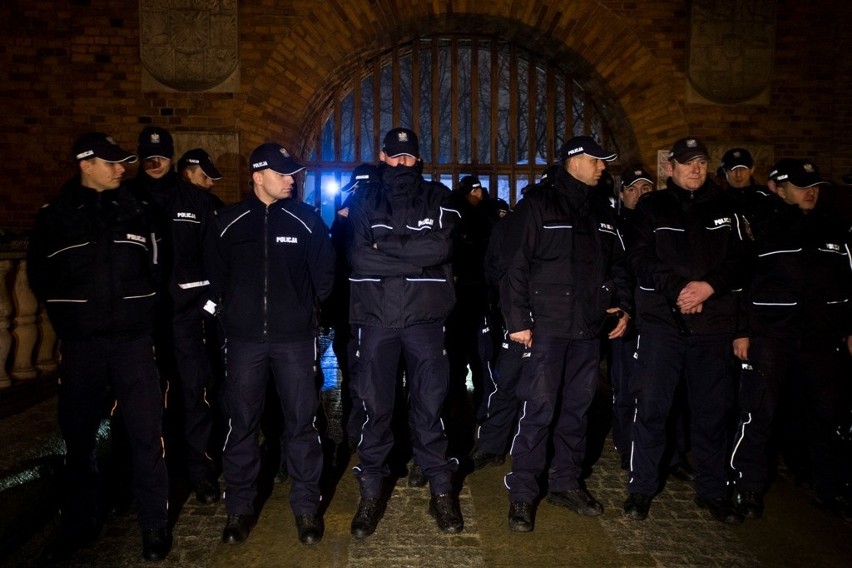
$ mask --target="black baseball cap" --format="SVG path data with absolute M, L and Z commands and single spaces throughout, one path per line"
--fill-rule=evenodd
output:
M 213 180 L 220 180 L 223 176 L 215 166 L 211 157 L 203 148 L 195 148 L 184 153 L 179 160 L 177 169 L 181 170 L 188 166 L 194 165 L 198 165 L 206 176 Z
M 90 132 L 82 136 L 75 141 L 72 149 L 72 153 L 76 161 L 98 158 L 110 163 L 135 163 L 137 160 L 137 156 L 119 147 L 115 140 L 107 134 L 99 132 Z
M 389 131 L 386 135 L 383 142 L 382 149 L 388 157 L 393 158 L 404 155 L 409 155 L 415 158 L 419 158 L 420 156 L 418 136 L 412 130 L 404 128 L 396 128 Z
M 150 126 L 143 129 L 140 133 L 138 139 L 138 152 L 140 159 L 145 160 L 155 157 L 170 159 L 174 158 L 174 144 L 172 136 L 165 128 L 154 126 Z
M 577 136 L 570 139 L 563 144 L 559 150 L 558 157 L 560 162 L 565 162 L 567 159 L 576 155 L 585 154 L 597 159 L 608 161 L 614 160 L 617 156 L 616 153 L 605 150 L 590 136 Z
M 481 183 L 477 176 L 474 176 L 465 176 L 460 179 L 457 187 L 457 191 L 463 195 L 466 195 L 474 190 L 478 188 L 482 189 L 484 193 L 486 190 L 483 188 Z
M 356 190 L 362 185 L 379 181 L 380 178 L 378 168 L 372 164 L 365 163 L 358 166 L 352 171 L 349 183 L 348 183 L 340 190 L 343 192 L 348 192 Z
M 753 167 L 754 163 L 753 157 L 747 149 L 738 147 L 727 150 L 721 159 L 721 168 L 726 171 L 730 171 L 739 168 L 749 168 Z
M 676 141 L 672 147 L 668 155 L 669 160 L 673 159 L 679 163 L 684 164 L 696 158 L 702 157 L 709 160 L 709 153 L 704 143 L 694 137 L 686 137 Z
M 800 188 L 807 188 L 830 183 L 821 178 L 815 166 L 810 160 L 800 159 L 788 159 L 780 160 L 769 172 L 769 180 L 779 183 L 787 181 Z
M 639 167 L 635 169 L 626 171 L 621 177 L 621 182 L 622 188 L 628 187 L 636 183 L 641 180 L 648 181 L 653 187 L 654 181 L 652 176 Z
M 264 143 L 256 148 L 251 154 L 250 159 L 250 172 L 257 172 L 266 169 L 270 169 L 279 174 L 284 175 L 293 175 L 306 168 L 294 160 L 287 151 L 287 150 L 280 145 L 275 143 Z

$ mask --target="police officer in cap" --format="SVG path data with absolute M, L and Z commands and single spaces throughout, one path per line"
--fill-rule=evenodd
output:
M 733 377 L 730 371 L 730 343 L 734 333 L 737 298 L 734 292 L 743 284 L 745 227 L 732 202 L 707 177 L 709 155 L 705 145 L 693 136 L 676 141 L 669 153 L 667 188 L 648 194 L 638 201 L 631 232 L 629 263 L 637 279 L 636 310 L 640 339 L 636 352 L 636 377 L 632 391 L 635 401 L 628 495 L 624 505 L 625 515 L 634 520 L 645 520 L 659 486 L 660 464 L 667 441 L 666 424 L 681 377 L 686 380 L 695 468 L 696 505 L 709 510 L 714 518 L 725 523 L 743 522 L 741 516 L 732 505 L 728 493 L 726 420 L 733 404 Z
M 507 269 L 501 283 L 501 306 L 509 339 L 529 350 L 516 392 L 523 409 L 511 446 L 512 470 L 503 481 L 509 492 L 510 503 L 508 524 L 511 531 L 530 532 L 534 525 L 534 504 L 540 492 L 538 478 L 545 472 L 547 440 L 552 422 L 554 454 L 548 474 L 548 502 L 588 516 L 601 515 L 603 507 L 585 488 L 581 478 L 586 446 L 587 413 L 596 389 L 600 356 L 600 337 L 619 338 L 627 328 L 631 299 L 624 258 L 624 246 L 616 226 L 612 208 L 595 194 L 594 189 L 605 169 L 605 161 L 616 158 L 589 136 L 578 136 L 567 141 L 558 151 L 562 167 L 557 170 L 551 187 L 529 189 L 510 217 L 501 261 Z
M 757 184 L 753 176 L 755 169 L 753 156 L 746 148 L 736 147 L 726 151 L 722 158 L 720 167 L 724 172 L 728 187 L 728 193 L 738 204 L 740 213 L 745 216 L 750 222 L 766 208 L 774 204 L 773 194 L 764 186 Z
M 278 392 L 287 440 L 287 467 L 291 480 L 290 501 L 300 542 L 310 545 L 320 541 L 325 530 L 320 510 L 321 496 L 319 482 L 323 466 L 322 444 L 314 424 L 319 406 L 319 393 L 316 382 L 319 323 L 316 306 L 331 293 L 334 273 L 334 256 L 327 228 L 313 208 L 293 198 L 294 176 L 304 168 L 279 144 L 268 143 L 258 146 L 249 157 L 253 189 L 243 201 L 216 212 L 217 251 L 213 287 L 222 304 L 217 307 L 226 337 L 226 376 L 222 399 L 228 431 L 223 452 L 223 472 L 226 485 L 225 502 L 228 515 L 221 539 L 228 544 L 242 543 L 248 536 L 254 520 L 258 475 L 260 471 L 259 426 L 270 369 Z
M 812 482 L 817 502 L 849 519 L 852 514 L 849 483 L 850 463 L 848 448 L 835 430 L 850 414 L 848 379 L 845 369 L 852 351 L 852 272 L 849 225 L 831 211 L 819 206 L 820 187 L 827 185 L 810 160 L 784 159 L 770 171 L 770 187 L 779 197 L 774 208 L 751 223 L 755 241 L 751 253 L 752 278 L 746 289 L 734 353 L 743 362 L 739 393 L 740 423 L 735 435 L 731 465 L 735 469 L 736 505 L 746 518 L 762 517 L 769 473 L 767 444 L 772 435 L 777 410 L 783 408 L 790 423 L 780 425 L 785 433 L 792 429 L 805 435 L 794 437 L 804 441 L 805 448 L 796 448 L 810 455 Z M 784 446 L 794 441 L 784 436 Z
M 455 534 L 463 529 L 463 519 L 450 479 L 457 462 L 449 459 L 440 413 L 448 390 L 448 363 L 444 348 L 443 324 L 454 302 L 453 280 L 450 259 L 452 230 L 460 215 L 448 207 L 449 190 L 440 184 L 427 182 L 420 176 L 418 139 L 414 131 L 397 127 L 386 134 L 380 155 L 381 185 L 373 195 L 358 200 L 350 212 L 352 236 L 347 252 L 352 266 L 350 316 L 357 339 L 357 371 L 353 377 L 353 386 L 363 406 L 364 417 L 358 449 L 359 463 L 355 468 L 362 496 L 350 527 L 355 538 L 365 538 L 375 531 L 384 509 L 383 484 L 390 471 L 387 460 L 394 442 L 391 420 L 393 415 L 399 356 L 405 359 L 414 432 L 413 439 L 414 459 L 430 482 L 431 496 L 429 510 L 441 531 Z
M 67 449 L 63 487 L 60 528 L 45 554 L 48 561 L 65 560 L 78 548 L 90 543 L 97 537 L 100 520 L 96 444 L 98 427 L 112 401 L 107 399 L 108 392 L 114 393 L 129 439 L 133 470 L 132 489 L 136 499 L 143 542 L 142 556 L 149 561 L 164 560 L 173 544 L 167 511 L 169 486 L 162 442 L 163 398 L 153 356 L 153 309 L 157 300 L 160 269 L 158 265 L 157 232 L 149 214 L 122 182 L 125 166 L 138 160 L 136 156 L 120 148 L 110 136 L 95 131 L 79 138 L 72 149 L 79 173 L 64 185 L 60 196 L 40 210 L 28 252 L 28 281 L 39 300 L 46 303 L 48 314 L 61 342 L 59 402 L 59 423 Z

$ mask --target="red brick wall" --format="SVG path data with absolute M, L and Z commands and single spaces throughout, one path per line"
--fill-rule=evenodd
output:
M 238 134 L 243 157 L 260 142 L 275 139 L 297 153 L 306 153 L 328 111 L 325 101 L 366 59 L 397 43 L 432 33 L 470 31 L 512 39 L 547 58 L 560 60 L 612 107 L 619 123 L 613 124 L 630 156 L 653 168 L 656 150 L 668 147 L 675 138 L 692 132 L 715 144 L 740 143 L 771 144 L 776 157 L 800 156 L 813 158 L 826 176 L 836 179 L 852 170 L 852 35 L 845 29 L 852 16 L 852 3 L 829 0 L 779 1 L 770 103 L 765 105 L 717 105 L 687 103 L 686 69 L 689 32 L 687 3 L 668 0 L 633 1 L 583 0 L 520 2 L 509 0 L 434 1 L 430 0 L 257 0 L 239 3 L 239 38 L 241 87 L 238 93 L 142 92 L 137 3 L 120 0 L 8 0 L 0 6 L 0 227 L 17 233 L 29 229 L 37 209 L 75 169 L 67 154 L 74 138 L 87 130 L 105 130 L 131 150 L 142 125 L 155 123 L 176 131 L 208 131 Z M 235 197 L 247 178 L 244 158 L 239 172 L 229 172 L 222 187 Z

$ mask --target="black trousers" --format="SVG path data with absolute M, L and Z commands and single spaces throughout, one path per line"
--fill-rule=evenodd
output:
M 660 487 L 659 473 L 660 466 L 669 438 L 665 429 L 675 400 L 675 394 L 682 377 L 686 384 L 687 396 L 691 420 L 691 439 L 696 471 L 695 489 L 699 496 L 709 499 L 726 497 L 728 477 L 726 466 L 728 432 L 726 422 L 734 401 L 734 384 L 730 366 L 732 347 L 730 335 L 681 337 L 681 336 L 647 332 L 639 334 L 636 379 L 633 391 L 636 406 L 632 430 L 632 444 L 628 492 L 655 495 Z
M 150 337 L 132 339 L 61 341 L 59 404 L 59 424 L 67 446 L 65 483 L 63 490 L 62 523 L 71 529 L 82 528 L 95 522 L 98 517 L 99 476 L 96 457 L 96 437 L 99 426 L 114 393 L 127 434 L 133 470 L 131 483 L 138 507 L 138 518 L 141 529 L 162 528 L 168 525 L 167 509 L 169 486 L 162 436 L 163 399 L 153 353 L 153 343 Z
M 290 504 L 295 515 L 317 513 L 321 498 L 319 482 L 323 466 L 323 454 L 320 436 L 314 424 L 319 406 L 319 389 L 317 383 L 317 363 L 316 340 L 312 338 L 299 341 L 266 343 L 244 342 L 229 340 L 226 344 L 226 375 L 222 399 L 226 425 L 226 437 L 222 457 L 227 512 L 231 514 L 248 515 L 253 514 L 261 462 L 258 440 L 259 426 L 266 395 L 270 368 L 278 392 L 284 423 L 283 431 L 286 436 L 287 468 L 291 479 Z
M 584 339 L 574 340 L 538 334 L 534 334 L 531 356 L 525 360 L 520 381 L 516 390 L 521 406 L 520 414 L 510 450 L 512 461 L 512 471 L 506 475 L 504 482 L 512 501 L 534 501 L 540 493 L 538 479 L 545 471 L 547 456 L 547 442 L 552 421 L 554 453 L 549 473 L 549 490 L 556 492 L 572 490 L 580 486 L 587 439 L 588 410 L 591 405 L 597 387 L 600 352 L 599 339 Z
M 175 315 L 172 322 L 172 330 L 177 378 L 181 391 L 184 413 L 184 428 L 187 456 L 187 471 L 190 484 L 215 477 L 214 463 L 209 453 L 213 424 L 213 411 L 210 403 L 209 390 L 212 380 L 211 367 L 208 348 L 205 342 L 204 320 L 199 310 L 186 310 Z
M 430 482 L 432 494 L 450 493 L 451 489 L 451 474 L 457 466 L 457 460 L 447 458 L 447 443 L 441 418 L 441 411 L 447 395 L 449 372 L 444 346 L 444 333 L 442 323 L 415 325 L 400 329 L 358 326 L 355 334 L 358 339 L 356 355 L 358 371 L 352 377 L 353 396 L 362 406 L 362 422 L 358 449 L 359 465 L 354 468 L 359 484 L 362 497 L 377 498 L 381 496 L 383 481 L 390 473 L 388 457 L 394 444 L 394 431 L 392 427 L 400 356 L 404 357 L 407 375 L 411 434 L 414 459 Z
M 750 341 L 749 360 L 743 367 L 739 389 L 740 419 L 734 440 L 731 464 L 736 473 L 736 485 L 743 490 L 765 491 L 768 475 L 768 444 L 772 435 L 776 414 L 783 401 L 788 403 L 785 415 L 791 423 L 786 425 L 801 433 L 805 448 L 795 448 L 810 455 L 814 488 L 820 497 L 831 498 L 840 495 L 849 473 L 848 450 L 834 431 L 850 411 L 848 393 L 843 384 L 850 378 L 844 375 L 844 358 L 849 356 L 840 350 L 843 346 L 825 339 L 808 341 L 754 337 Z
M 529 351 L 522 345 L 506 338 L 501 345 L 494 370 L 491 374 L 491 388 L 486 391 L 483 401 L 484 412 L 477 430 L 477 449 L 492 454 L 504 454 L 507 449 L 508 441 L 515 423 L 519 404 L 516 392 L 517 384 L 520 379 L 524 357 L 529 357 Z

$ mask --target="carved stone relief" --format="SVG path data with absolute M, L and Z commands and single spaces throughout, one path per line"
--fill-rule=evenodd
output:
M 690 102 L 700 102 L 704 100 L 716 103 L 729 104 L 748 102 L 755 103 L 767 103 L 768 99 L 775 40 L 776 1 L 772 0 L 692 0 L 690 12 L 690 35 L 687 73 L 688 77 Z
M 143 71 L 143 90 L 163 90 L 236 92 L 239 86 L 238 32 L 237 19 L 237 0 L 140 0 L 140 49 Z

